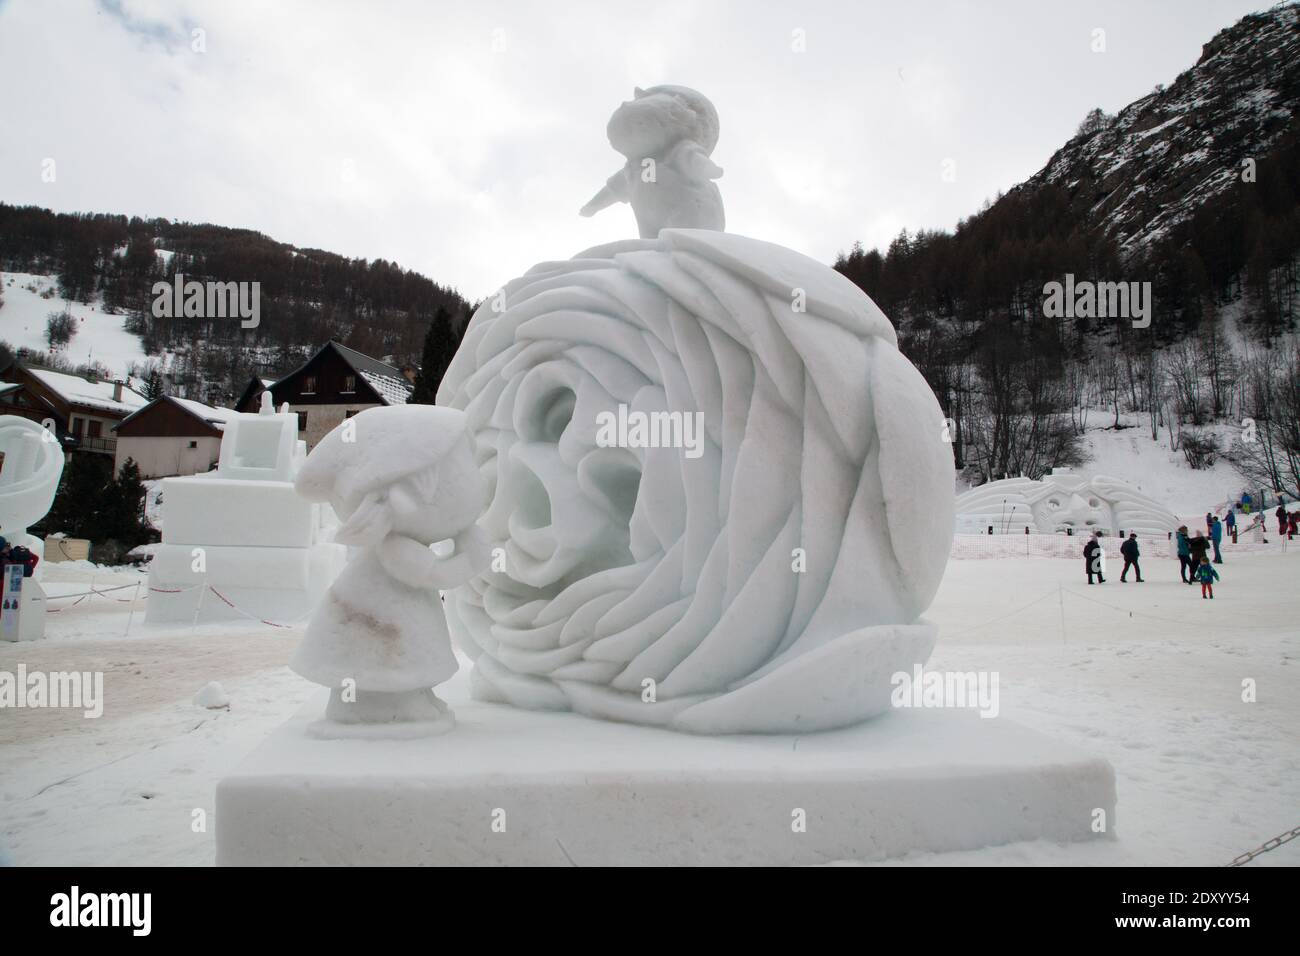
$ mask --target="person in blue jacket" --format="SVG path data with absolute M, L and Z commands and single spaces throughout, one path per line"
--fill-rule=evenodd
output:
M 1228 535 L 1235 545 L 1237 541 L 1236 533 L 1237 523 L 1235 516 L 1235 508 L 1229 508 L 1225 521 Z
M 1210 535 L 1213 547 L 1214 557 L 1214 563 L 1219 564 L 1223 563 L 1220 551 L 1220 546 L 1223 534 L 1223 526 L 1217 515 L 1213 517 Z
M 1203 557 L 1197 571 L 1197 577 L 1201 583 L 1202 595 L 1202 599 L 1213 599 L 1213 581 L 1219 579 L 1219 574 L 1213 567 L 1207 557 Z
M 1177 545 L 1177 552 L 1180 562 L 1180 577 L 1185 584 L 1194 584 L 1195 574 L 1195 567 L 1191 561 L 1190 543 L 1187 526 L 1183 525 L 1179 527 L 1176 533 Z

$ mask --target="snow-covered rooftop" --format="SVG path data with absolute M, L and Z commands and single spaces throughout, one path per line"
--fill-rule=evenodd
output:
M 238 413 L 232 409 L 212 406 L 190 399 L 178 398 L 173 396 L 172 400 L 198 416 L 220 428 L 227 422 L 236 417 Z
M 67 402 L 105 411 L 129 414 L 149 403 L 147 399 L 127 386 L 122 386 L 120 399 L 114 399 L 116 384 L 109 381 L 92 381 L 78 376 L 37 368 L 29 368 L 30 373 Z
M 411 383 L 402 376 L 393 376 L 383 375 L 364 369 L 359 369 L 360 375 L 390 404 L 405 404 L 413 389 Z

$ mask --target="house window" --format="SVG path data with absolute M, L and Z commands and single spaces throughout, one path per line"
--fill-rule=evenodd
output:
M 313 376 L 308 376 L 304 378 L 302 394 L 315 394 L 316 390 L 316 378 Z
M 301 432 L 305 432 L 307 428 L 307 412 L 297 412 L 298 420 L 298 430 Z
M 345 411 L 345 419 L 349 419 L 357 414 L 359 410 L 357 409 L 350 409 Z
M 87 437 L 92 438 L 101 438 L 102 424 L 99 420 L 88 420 L 87 427 Z
M 344 393 L 354 393 L 356 389 L 356 380 L 355 375 L 347 375 L 345 378 Z
M 78 436 L 82 434 L 84 423 L 84 419 L 80 419 L 75 416 L 71 418 L 70 430 L 71 434 Z
M 187 446 L 191 449 L 197 449 L 197 440 L 190 440 Z

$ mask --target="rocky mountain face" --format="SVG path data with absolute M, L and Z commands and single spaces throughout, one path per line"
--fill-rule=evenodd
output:
M 1258 162 L 1284 138 L 1300 108 L 1300 6 L 1289 4 L 1246 17 L 1205 44 L 1199 60 L 1166 88 L 1160 88 L 1124 108 L 1117 116 L 1091 115 L 1073 138 L 1053 156 L 1045 168 L 1017 189 L 1036 190 L 1049 183 L 1066 189 L 1072 219 L 1081 220 L 1115 241 L 1126 256 L 1168 235 L 1172 228 L 1189 220 L 1195 211 L 1242 180 L 1249 159 Z

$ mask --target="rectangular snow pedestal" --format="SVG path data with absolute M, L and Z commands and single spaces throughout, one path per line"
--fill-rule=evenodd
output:
M 464 671 L 438 691 L 455 710 L 459 726 L 446 735 L 414 740 L 321 740 L 307 737 L 305 727 L 324 713 L 324 693 L 274 733 L 216 788 L 217 859 L 220 865 L 786 865 L 890 858 L 911 852 L 964 850 L 1022 840 L 1076 841 L 1104 838 L 1092 830 L 1101 809 L 1108 832 L 1113 831 L 1116 793 L 1110 764 L 1003 719 L 983 719 L 970 711 L 900 710 L 854 729 L 802 736 L 699 737 L 557 713 L 528 712 L 466 699 Z

